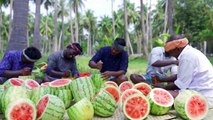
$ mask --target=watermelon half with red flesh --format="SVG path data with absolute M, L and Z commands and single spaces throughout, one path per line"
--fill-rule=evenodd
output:
M 32 101 L 26 98 L 24 99 L 20 99 L 13 102 L 9 104 L 6 110 L 6 111 L 5 115 L 8 120 L 35 120 L 36 118 L 36 110 L 35 106 Z
M 195 91 L 191 90 L 182 90 L 184 91 L 180 91 L 177 97 L 175 98 L 174 107 L 176 111 L 181 117 L 185 119 L 200 120 L 205 118 L 208 113 L 209 108 L 208 103 L 205 97 L 201 94 Z
M 133 88 L 139 90 L 142 94 L 143 92 L 143 95 L 147 96 L 150 92 L 152 90 L 151 86 L 146 83 L 138 83 L 134 85 Z
M 122 82 L 119 86 L 119 89 L 122 94 L 125 90 L 130 89 L 134 86 L 133 85 L 130 81 L 126 81 Z
M 54 88 L 61 89 L 70 89 L 70 86 L 71 80 L 67 79 L 59 79 L 55 80 L 49 83 L 49 86 Z
M 49 83 L 51 82 L 45 82 L 40 85 L 43 87 L 49 86 Z
M 135 89 L 128 89 L 124 91 L 121 96 L 120 99 L 121 103 L 120 101 L 121 105 L 122 105 L 128 96 L 135 94 L 142 94 L 139 90 Z
M 31 89 L 36 88 L 40 86 L 35 80 L 28 79 L 24 81 L 24 86 L 26 86 L 29 90 L 33 90 Z
M 150 104 L 148 100 L 145 96 L 140 93 L 139 94 L 135 94 L 128 96 L 124 102 L 123 107 L 123 111 L 125 115 L 128 119 L 135 120 L 140 120 L 144 119 L 149 115 L 150 109 Z
M 120 94 L 119 89 L 114 86 L 110 85 L 109 85 L 104 88 L 104 89 L 111 94 L 114 98 L 117 104 L 119 103 L 120 98 Z
M 154 115 L 163 115 L 167 113 L 168 113 L 174 102 L 174 98 L 173 97 L 167 90 L 160 88 L 154 88 L 149 94 L 148 96 L 150 103 L 151 106 L 149 107 L 151 108 L 150 113 Z
M 21 86 L 24 81 L 24 80 L 17 78 L 12 78 L 8 80 L 4 83 L 4 89 L 5 91 L 8 87 L 13 86 Z

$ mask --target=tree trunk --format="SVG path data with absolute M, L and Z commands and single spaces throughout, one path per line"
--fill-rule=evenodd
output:
M 36 0 L 36 8 L 35 19 L 34 30 L 33 45 L 35 47 L 39 49 L 40 51 L 41 49 L 41 38 L 40 29 L 40 25 L 41 13 L 40 12 L 41 0 Z
M 28 18 L 29 4 L 29 0 L 15 0 L 14 2 L 13 9 L 14 7 L 13 23 L 11 35 L 7 49 L 7 51 L 10 50 L 22 50 L 27 47 L 27 28 Z
M 61 0 L 62 12 L 61 21 L 62 19 L 62 30 L 61 43 L 61 48 L 63 51 L 64 47 L 64 0 Z
M 1 37 L 2 37 L 2 10 L 0 6 L 0 51 L 3 51 L 3 41 Z
M 172 0 L 168 0 L 168 12 L 167 10 L 168 14 L 167 12 L 168 16 L 168 25 L 167 23 L 168 27 L 169 34 L 173 34 L 174 33 L 173 30 L 173 5 Z
M 142 48 L 141 44 L 141 40 L 139 34 L 136 32 L 135 34 L 137 42 L 137 54 L 141 54 L 141 46 Z
M 143 50 L 143 54 L 145 58 L 148 58 L 148 41 L 146 39 L 146 35 L 145 37 L 146 34 L 144 20 L 144 7 L 143 0 L 140 0 L 141 8 L 141 23 L 142 27 L 141 25 L 142 37 Z
M 127 47 L 127 51 L 129 54 L 129 41 L 128 28 L 127 14 L 126 4 L 126 0 L 123 1 L 124 5 L 124 19 L 125 33 L 125 38 Z
M 112 19 L 113 27 L 112 25 L 113 29 L 113 39 L 115 36 L 115 24 L 114 15 L 114 11 L 113 6 L 114 0 L 111 0 L 111 9 L 112 15 Z
M 76 14 L 75 19 L 75 42 L 79 42 L 78 37 L 78 5 L 76 3 L 75 8 L 75 16 Z
M 8 42 L 10 39 L 12 28 L 12 23 L 13 25 L 12 21 L 13 17 L 12 19 L 13 15 L 13 0 L 10 0 L 10 12 L 9 16 L 10 16 L 9 29 L 9 33 Z
M 203 47 L 203 51 L 204 55 L 206 55 L 207 47 L 207 41 L 204 41 L 203 44 L 204 44 Z
M 164 21 L 164 29 L 163 33 L 167 33 L 167 26 L 168 14 L 167 15 L 168 7 L 168 0 L 166 0 L 165 7 Z M 165 40 L 164 38 L 164 42 L 165 44 Z
M 48 38 L 48 8 L 47 10 L 46 13 L 47 11 L 46 15 L 47 17 L 46 17 L 45 30 L 45 37 L 46 35 L 45 40 L 46 40 L 45 45 L 46 45 L 45 48 L 46 51 L 44 52 L 47 53 L 48 51 L 48 46 L 49 42 Z M 50 46 L 49 45 L 49 47 L 50 47 Z
M 74 37 L 73 30 L 72 17 L 72 5 L 71 0 L 70 1 L 70 27 L 71 37 L 69 38 L 71 38 L 70 42 L 73 42 L 71 43 L 75 42 Z
M 53 42 L 54 40 L 53 47 L 53 51 L 57 51 L 58 50 L 57 46 L 58 44 L 58 25 L 57 21 L 58 15 L 58 9 L 57 4 L 58 6 L 58 0 L 53 0 L 55 1 L 54 6 L 54 33 Z

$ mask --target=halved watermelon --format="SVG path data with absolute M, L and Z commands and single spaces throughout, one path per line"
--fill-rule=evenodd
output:
M 17 78 L 12 78 L 8 80 L 4 83 L 4 90 L 5 90 L 11 86 L 21 86 L 24 80 Z
M 128 119 L 135 120 L 140 120 L 145 119 L 148 115 L 150 111 L 150 104 L 146 97 L 140 93 L 141 94 L 135 94 L 128 96 L 124 102 L 123 107 L 123 111 L 125 115 Z
M 104 89 L 111 94 L 114 98 L 117 104 L 119 103 L 120 96 L 120 92 L 118 88 L 114 86 L 110 85 L 109 85 L 104 88 Z
M 180 91 L 177 97 L 175 98 L 174 107 L 176 111 L 182 118 L 187 119 L 196 120 L 200 120 L 205 118 L 208 112 L 209 108 L 208 103 L 206 99 L 203 95 L 198 92 L 191 90 L 183 90 L 185 91 Z
M 142 94 L 139 90 L 135 89 L 128 89 L 126 90 L 122 93 L 122 94 L 120 98 L 121 102 L 120 101 L 121 105 L 122 105 L 128 96 L 135 94 Z
M 128 81 L 126 81 L 122 82 L 119 86 L 119 89 L 122 94 L 125 90 L 133 88 L 133 86 L 132 82 Z
M 8 120 L 35 120 L 36 118 L 36 110 L 35 106 L 31 100 L 27 99 L 28 98 L 22 99 L 21 98 L 17 100 L 12 102 L 12 103 L 9 104 L 6 110 L 6 111 L 5 115 Z
M 49 83 L 51 82 L 45 82 L 40 84 L 42 85 L 40 86 L 44 87 L 49 86 Z
M 58 79 L 56 80 L 55 80 L 49 83 L 49 86 L 56 89 L 70 89 L 70 85 L 71 81 L 70 79 Z
M 173 97 L 167 90 L 160 88 L 154 88 L 149 94 L 148 96 L 150 103 L 151 106 L 150 107 L 151 111 L 149 112 L 154 115 L 163 115 L 167 113 L 168 113 L 174 102 L 174 98 Z
M 25 86 L 27 89 L 32 90 L 34 88 L 36 88 L 40 86 L 36 81 L 31 79 L 28 79 L 24 81 L 23 86 Z
M 146 83 L 138 83 L 134 85 L 133 88 L 138 90 L 143 93 L 143 95 L 147 96 L 150 92 L 152 90 L 151 86 Z

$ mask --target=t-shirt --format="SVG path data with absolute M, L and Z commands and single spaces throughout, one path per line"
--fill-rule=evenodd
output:
M 175 82 L 176 86 L 180 88 L 181 89 L 188 89 L 197 91 L 204 95 L 207 99 L 209 103 L 210 106 L 213 107 L 213 69 L 212 65 L 208 59 L 203 53 L 196 49 L 191 47 L 192 46 L 186 46 L 178 57 L 179 63 L 177 78 L 177 79 Z
M 117 55 L 112 55 L 111 52 L 111 47 L 109 46 L 105 46 L 107 47 L 102 47 L 92 58 L 90 61 L 93 61 L 97 63 L 97 62 L 101 60 L 103 63 L 101 71 L 100 71 L 101 73 L 107 71 L 115 71 L 124 70 L 126 73 L 128 66 L 128 55 L 126 51 L 122 51 Z

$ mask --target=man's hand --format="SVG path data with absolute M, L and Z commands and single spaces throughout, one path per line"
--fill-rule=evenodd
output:
M 102 69 L 103 62 L 101 61 L 99 61 L 96 65 L 98 66 L 96 68 L 100 70 Z
M 70 72 L 72 71 L 69 70 L 64 72 L 63 71 L 63 76 L 61 76 L 66 78 L 70 76 Z
M 177 61 L 176 59 L 173 64 L 178 65 L 179 63 L 178 59 Z
M 23 68 L 21 71 L 21 75 L 24 76 L 31 75 L 31 68 L 27 67 Z
M 105 80 L 109 78 L 111 75 L 112 77 L 112 73 L 109 71 L 105 71 L 105 72 L 101 74 L 103 79 L 105 79 Z

